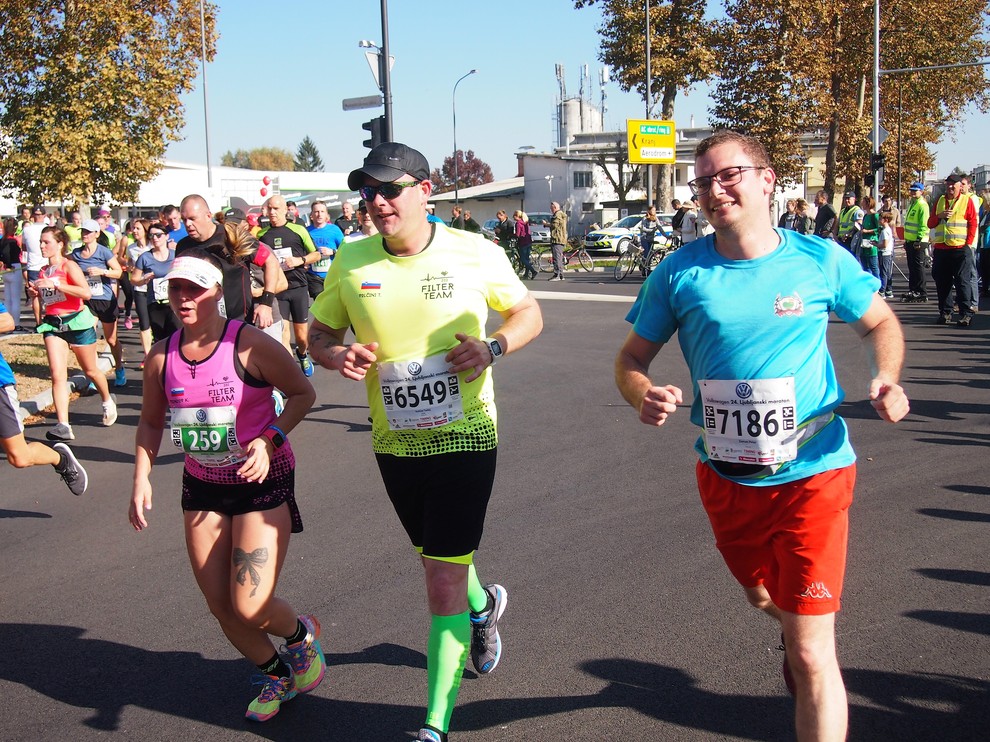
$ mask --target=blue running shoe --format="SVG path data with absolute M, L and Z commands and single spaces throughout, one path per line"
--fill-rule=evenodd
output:
M 296 355 L 299 362 L 303 372 L 306 377 L 312 377 L 314 373 L 314 366 L 308 354 L 302 356 Z
M 500 660 L 502 649 L 500 637 L 497 627 L 498 622 L 507 605 L 507 591 L 499 584 L 490 584 L 483 587 L 492 599 L 492 607 L 486 612 L 479 614 L 471 612 L 470 618 L 472 629 L 471 658 L 477 672 L 482 675 L 491 673 L 496 667 Z

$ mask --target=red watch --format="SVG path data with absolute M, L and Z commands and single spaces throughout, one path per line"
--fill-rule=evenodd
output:
M 262 433 L 262 435 L 270 440 L 275 450 L 277 450 L 283 446 L 287 439 L 286 435 L 281 429 L 274 425 L 269 425 Z

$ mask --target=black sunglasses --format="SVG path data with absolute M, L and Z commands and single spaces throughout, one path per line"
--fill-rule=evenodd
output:
M 380 193 L 385 199 L 390 200 L 397 198 L 405 188 L 413 187 L 419 185 L 420 181 L 414 181 L 412 182 L 396 182 L 386 183 L 376 186 L 364 186 L 359 189 L 359 195 L 366 201 L 371 201 Z

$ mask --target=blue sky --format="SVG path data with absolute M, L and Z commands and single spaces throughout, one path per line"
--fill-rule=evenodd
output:
M 389 0 L 389 51 L 395 59 L 392 74 L 394 137 L 421 150 L 434 168 L 453 150 L 452 90 L 456 80 L 472 68 L 479 71 L 459 84 L 456 95 L 457 143 L 491 165 L 496 179 L 515 176 L 515 151 L 524 145 L 547 151 L 555 144 L 554 106 L 558 91 L 554 64 L 564 64 L 568 95 L 578 94 L 581 65 L 588 65 L 595 104 L 599 103 L 598 62 L 600 13 L 596 6 L 575 11 L 572 0 L 502 0 L 496 4 L 445 0 Z M 339 3 L 293 0 L 279 4 L 257 0 L 220 0 L 218 55 L 207 68 L 211 161 L 217 165 L 224 151 L 274 145 L 294 152 L 306 134 L 316 142 L 327 171 L 348 171 L 359 164 L 367 150 L 360 144 L 368 136 L 360 124 L 381 113 L 381 108 L 343 112 L 341 99 L 373 95 L 378 92 L 359 40 L 382 41 L 379 0 Z M 939 175 L 946 175 L 957 165 L 967 168 L 990 162 L 990 140 L 973 111 L 955 136 L 937 147 Z M 205 162 L 202 80 L 197 78 L 197 90 L 184 98 L 186 114 L 185 140 L 169 146 L 168 159 L 186 162 Z M 606 129 L 625 129 L 625 119 L 645 116 L 643 100 L 607 84 Z M 675 121 L 678 127 L 707 123 L 708 89 L 698 86 L 677 98 Z

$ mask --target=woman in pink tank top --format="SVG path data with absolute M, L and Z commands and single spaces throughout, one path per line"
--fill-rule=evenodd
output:
M 175 259 L 166 277 L 169 304 L 181 323 L 181 329 L 153 346 L 145 361 L 142 410 L 136 435 L 135 474 L 128 519 L 137 531 L 145 530 L 152 499 L 150 473 L 162 441 L 167 411 L 171 410 L 169 439 L 187 455 L 181 495 L 187 547 L 194 574 L 210 609 L 234 647 L 257 666 L 260 694 L 249 703 L 246 718 L 264 722 L 279 712 L 282 703 L 317 686 L 324 676 L 324 658 L 319 640 L 321 623 L 312 615 L 298 615 L 289 604 L 274 593 L 291 534 L 303 530 L 294 495 L 294 458 L 286 436 L 305 416 L 315 400 L 315 392 L 299 366 L 279 342 L 255 328 L 219 314 L 223 275 L 219 260 L 202 249 L 194 249 Z M 283 411 L 276 417 L 271 397 L 275 379 L 286 399 Z M 288 659 L 281 659 L 269 634 L 284 638 Z

